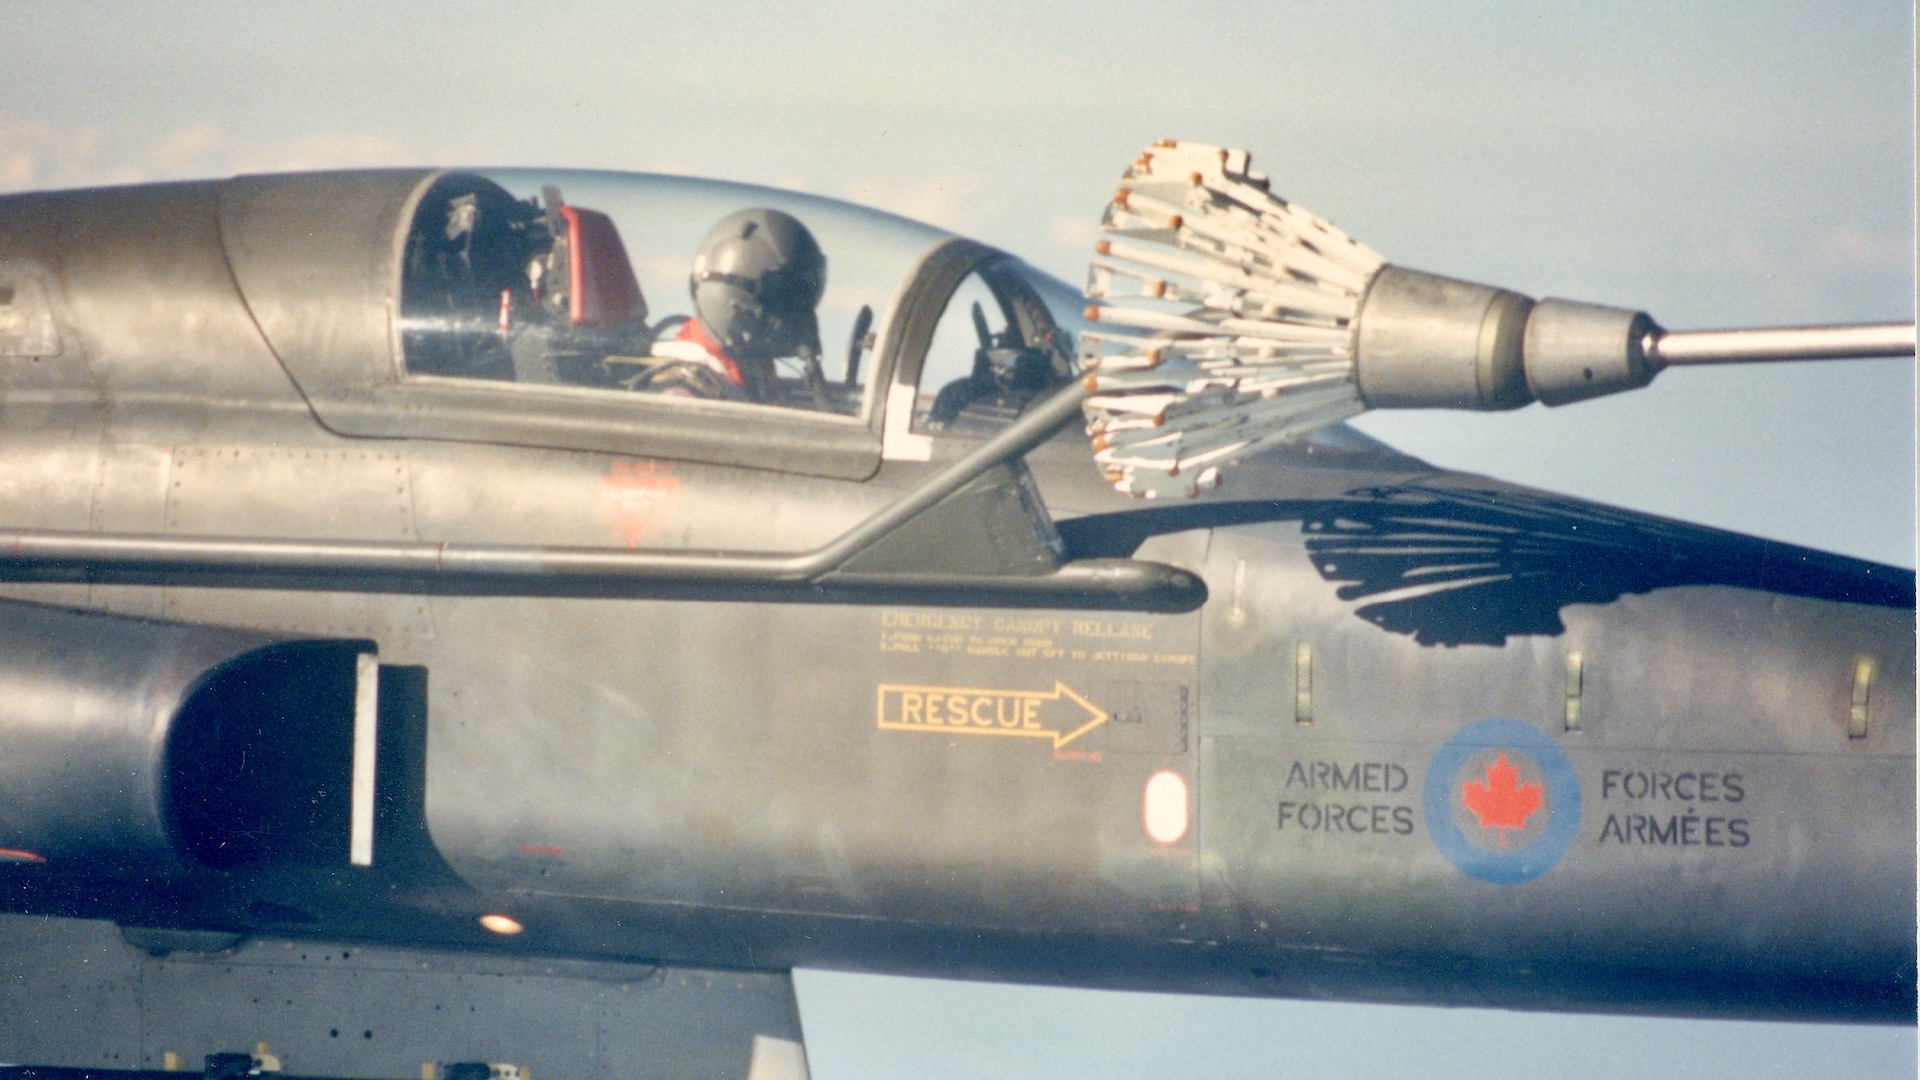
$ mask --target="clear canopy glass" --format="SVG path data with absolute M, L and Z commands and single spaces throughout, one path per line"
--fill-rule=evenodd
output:
M 1008 256 L 994 255 L 949 296 L 921 297 L 916 290 L 952 287 L 920 282 L 914 272 L 952 234 L 892 214 L 820 197 L 722 181 L 645 174 L 511 169 L 446 172 L 422 195 L 408 231 L 401 291 L 401 345 L 407 374 L 698 398 L 861 418 L 880 404 L 867 385 L 875 377 L 873 348 L 908 297 L 945 305 L 930 360 L 902 356 L 901 371 L 920 374 L 916 428 L 960 432 L 998 425 L 1036 392 L 1072 376 L 1083 302 L 1078 291 Z M 797 220 L 825 257 L 824 289 L 811 313 L 818 337 L 773 357 L 763 378 L 731 350 L 696 309 L 689 283 L 704 240 L 717 223 L 743 210 L 777 210 Z M 781 303 L 768 279 L 730 264 L 723 273 L 745 305 Z M 977 373 L 982 390 L 962 395 L 972 407 L 930 420 L 937 392 Z M 1008 392 L 1017 359 L 1025 382 Z M 971 318 L 976 302 L 988 322 Z
M 812 234 L 826 258 L 825 288 L 816 310 L 821 348 L 811 364 L 798 355 L 777 360 L 778 388 L 754 403 L 859 414 L 870 366 L 853 358 L 868 349 L 904 277 L 926 252 L 950 234 L 892 215 L 831 200 L 746 185 L 668 176 L 516 169 L 445 174 L 422 199 L 410 232 L 402 289 L 402 341 L 408 373 L 621 389 L 647 389 L 652 370 L 678 361 L 664 343 L 688 336 L 690 271 L 703 239 L 718 221 L 741 209 L 772 208 L 794 215 Z

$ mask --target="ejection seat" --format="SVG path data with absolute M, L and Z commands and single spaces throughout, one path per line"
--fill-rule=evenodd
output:
M 542 327 L 515 338 L 513 351 L 517 381 L 607 386 L 615 380 L 608 360 L 624 355 L 645 354 L 654 334 L 646 322 L 648 307 L 613 218 L 601 211 L 565 204 L 557 188 L 543 188 L 544 223 L 553 243 L 540 264 L 537 288 L 544 288 Z
M 556 187 L 543 190 L 544 209 L 532 200 L 519 200 L 495 182 L 466 172 L 442 175 L 420 199 L 408 235 L 402 279 L 401 315 L 403 346 L 408 373 L 535 383 L 613 384 L 604 359 L 610 355 L 644 355 L 652 334 L 646 322 L 647 305 L 614 221 L 604 212 L 565 205 Z

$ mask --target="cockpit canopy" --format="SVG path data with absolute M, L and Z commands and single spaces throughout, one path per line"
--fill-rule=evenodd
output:
M 399 323 L 402 371 L 407 381 L 476 380 L 621 397 L 637 408 L 713 407 L 797 411 L 825 421 L 862 422 L 880 435 L 880 406 L 893 400 L 912 416 L 888 416 L 885 426 L 914 433 L 986 434 L 1052 387 L 1073 377 L 1082 302 L 1077 291 L 1015 259 L 907 219 L 837 201 L 740 184 L 674 177 L 607 173 L 502 170 L 442 173 L 416 199 L 401 253 Z M 730 217 L 756 223 L 791 221 L 824 258 L 824 290 L 813 281 L 818 343 L 784 347 L 768 358 L 733 355 L 695 310 L 689 282 L 709 229 Z M 779 270 L 733 269 L 718 272 L 744 303 L 796 303 L 773 293 Z M 883 381 L 897 388 L 885 395 L 872 392 Z

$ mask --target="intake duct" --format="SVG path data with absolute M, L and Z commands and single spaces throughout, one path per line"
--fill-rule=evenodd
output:
M 0 601 L 0 862 L 57 864 L 82 873 L 160 873 L 229 868 L 252 863 L 345 863 L 348 853 L 356 690 L 371 642 L 294 638 Z

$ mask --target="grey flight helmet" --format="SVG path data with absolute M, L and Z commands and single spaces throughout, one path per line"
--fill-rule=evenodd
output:
M 786 356 L 820 356 L 820 341 L 815 309 L 824 293 L 827 260 L 810 231 L 796 217 L 774 208 L 749 208 L 726 216 L 709 231 L 693 263 L 690 285 L 695 313 L 705 328 L 736 360 L 769 360 Z

